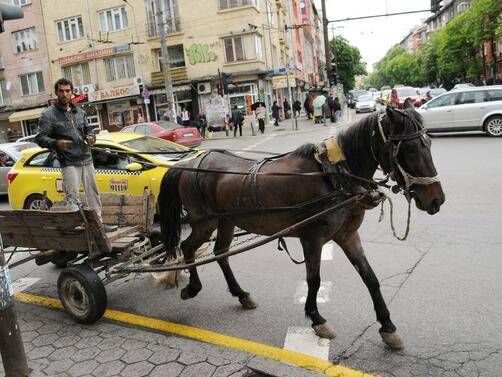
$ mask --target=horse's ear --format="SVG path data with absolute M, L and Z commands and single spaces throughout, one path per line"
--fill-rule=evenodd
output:
M 395 124 L 397 119 L 396 119 L 398 114 L 397 113 L 391 106 L 387 106 L 386 109 L 386 114 L 389 119 L 391 123 L 391 124 Z
M 410 108 L 414 109 L 414 105 L 411 99 L 411 98 L 408 97 L 405 101 L 403 106 L 405 109 Z

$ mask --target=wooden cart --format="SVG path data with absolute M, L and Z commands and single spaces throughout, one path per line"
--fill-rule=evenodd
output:
M 128 275 L 119 271 L 121 268 L 138 264 L 150 264 L 161 259 L 163 251 L 159 232 L 152 232 L 154 211 L 154 196 L 146 189 L 143 196 L 135 196 L 111 194 L 101 194 L 103 223 L 117 224 L 119 229 L 110 233 L 105 233 L 102 222 L 94 211 L 84 207 L 78 211 L 70 212 L 56 206 L 49 211 L 27 210 L 12 210 L 0 211 L 0 232 L 4 248 L 14 247 L 14 253 L 24 252 L 30 255 L 9 265 L 12 268 L 34 259 L 40 265 L 51 262 L 63 268 L 57 282 L 58 293 L 65 309 L 76 321 L 83 323 L 93 323 L 103 315 L 107 306 L 107 297 L 104 285 Z

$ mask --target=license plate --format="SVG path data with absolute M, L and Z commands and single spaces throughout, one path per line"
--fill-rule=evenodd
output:
M 188 137 L 195 135 L 191 132 L 188 133 L 184 133 L 183 136 Z

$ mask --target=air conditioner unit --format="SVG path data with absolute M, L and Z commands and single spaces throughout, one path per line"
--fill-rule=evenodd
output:
M 94 85 L 90 84 L 88 85 L 82 85 L 81 88 L 81 93 L 86 94 L 93 93 L 95 90 Z
M 74 87 L 73 91 L 74 95 L 79 96 L 82 92 L 81 93 L 81 88 L 79 87 Z
M 197 84 L 197 88 L 198 94 L 210 94 L 211 92 L 211 84 L 208 82 L 203 82 L 205 83 L 201 83 Z

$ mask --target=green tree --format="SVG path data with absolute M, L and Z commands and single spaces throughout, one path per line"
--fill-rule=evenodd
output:
M 366 63 L 363 62 L 359 49 L 349 44 L 348 40 L 340 36 L 338 36 L 330 41 L 330 49 L 336 53 L 337 67 L 338 74 L 345 91 L 348 91 L 354 88 L 355 84 L 355 76 L 360 75 L 366 75 Z

